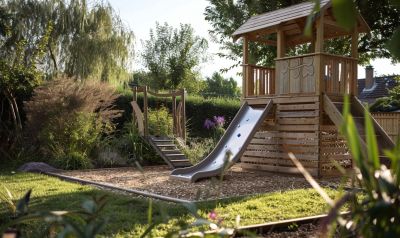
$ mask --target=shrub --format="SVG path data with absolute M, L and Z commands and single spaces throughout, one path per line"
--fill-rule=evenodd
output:
M 340 198 L 334 201 L 330 198 L 318 184 L 305 170 L 297 159 L 290 155 L 291 158 L 310 183 L 320 194 L 332 208 L 323 224 L 324 233 L 327 233 L 327 228 L 328 224 L 333 232 L 337 226 L 341 237 L 400 237 L 400 228 L 399 224 L 400 218 L 400 139 L 395 147 L 390 151 L 385 151 L 385 155 L 390 161 L 390 168 L 382 164 L 374 128 L 372 120 L 369 116 L 367 110 L 365 111 L 366 151 L 364 151 L 361 143 L 356 124 L 353 118 L 350 114 L 350 105 L 348 97 L 346 97 L 343 115 L 344 121 L 341 132 L 347 139 L 349 148 L 355 164 L 355 171 L 349 174 L 343 169 L 341 169 L 345 176 L 351 178 L 351 183 L 352 187 L 345 192 Z M 348 204 L 350 213 L 344 216 L 340 214 L 341 209 Z
M 113 89 L 106 84 L 92 81 L 84 82 L 80 82 L 71 78 L 61 77 L 35 89 L 34 94 L 31 100 L 25 103 L 27 115 L 27 121 L 25 129 L 25 134 L 30 144 L 33 144 L 39 153 L 47 158 L 52 159 L 50 162 L 63 168 L 68 169 L 87 168 L 91 166 L 92 162 L 90 158 L 93 154 L 95 150 L 106 136 L 114 131 L 113 120 L 120 115 L 120 111 L 113 108 L 117 96 Z
M 214 140 L 213 139 L 205 138 L 207 139 L 199 138 L 191 138 L 188 142 L 188 147 L 187 145 L 184 149 L 183 147 L 183 152 L 192 164 L 196 164 L 198 163 L 206 157 L 212 150 L 215 146 Z
M 171 136 L 173 133 L 173 119 L 169 112 L 167 108 L 163 106 L 159 107 L 161 108 L 155 109 L 148 109 L 148 122 L 149 132 L 151 135 L 164 136 Z
M 137 127 L 134 121 L 129 121 L 125 123 L 120 135 L 113 140 L 112 145 L 115 148 L 119 151 L 120 155 L 124 157 L 129 164 L 142 165 L 149 165 L 164 164 L 164 162 L 139 134 Z
M 90 168 L 92 164 L 89 157 L 99 142 L 100 142 L 103 130 L 103 125 L 96 117 L 94 114 L 80 113 L 73 113 L 65 117 L 56 117 L 52 118 L 39 134 L 39 139 L 41 143 L 40 149 L 43 155 L 52 158 L 56 166 L 66 169 Z

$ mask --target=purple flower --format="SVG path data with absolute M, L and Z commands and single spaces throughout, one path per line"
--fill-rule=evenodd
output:
M 203 126 L 205 127 L 203 128 L 209 129 L 213 128 L 215 125 L 215 123 L 209 119 L 206 119 Z
M 213 118 L 216 125 L 222 127 L 224 125 L 225 121 L 224 117 L 222 116 L 214 116 Z

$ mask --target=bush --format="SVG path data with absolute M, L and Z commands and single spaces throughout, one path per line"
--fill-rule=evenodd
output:
M 151 135 L 164 136 L 172 136 L 173 134 L 173 119 L 169 112 L 167 108 L 163 106 L 159 107 L 161 108 L 155 109 L 148 109 L 148 122 L 149 132 Z
M 92 164 L 89 157 L 96 147 L 100 142 L 103 130 L 103 125 L 96 117 L 94 114 L 80 113 L 74 113 L 64 117 L 56 117 L 52 118 L 39 134 L 39 139 L 41 143 L 40 151 L 47 157 L 53 159 L 56 166 L 65 169 L 91 168 Z
M 117 97 L 113 89 L 104 83 L 92 82 L 80 82 L 70 78 L 61 77 L 46 84 L 36 89 L 31 100 L 25 103 L 27 115 L 27 121 L 25 129 L 25 135 L 29 144 L 33 144 L 35 150 L 41 155 L 49 159 L 49 162 L 65 169 L 74 169 L 91 167 L 93 161 L 89 158 L 93 157 L 95 151 L 107 136 L 114 131 L 113 120 L 120 115 L 120 111 L 114 109 L 114 104 Z
M 188 146 L 182 149 L 184 154 L 189 160 L 192 164 L 196 164 L 198 163 L 206 157 L 212 150 L 215 146 L 214 140 L 213 139 L 205 138 L 207 139 L 199 138 L 193 138 L 195 139 L 190 139 L 188 142 Z
M 164 162 L 139 134 L 137 127 L 133 121 L 127 121 L 124 125 L 119 136 L 115 138 L 112 143 L 112 147 L 119 151 L 119 154 L 126 159 L 127 163 L 132 164 L 139 165 L 153 165 L 164 164 Z

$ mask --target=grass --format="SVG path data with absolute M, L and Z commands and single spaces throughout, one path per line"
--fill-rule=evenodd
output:
M 0 172 L 0 183 L 8 187 L 17 197 L 21 197 L 28 189 L 33 189 L 30 211 L 45 210 L 71 210 L 80 208 L 82 201 L 96 195 L 108 194 L 109 201 L 103 215 L 110 220 L 104 232 L 104 236 L 127 237 L 136 237 L 147 228 L 148 199 L 136 198 L 130 196 L 103 191 L 90 186 L 85 186 L 73 183 L 65 182 L 49 176 L 26 173 L 20 173 Z M 327 211 L 326 204 L 313 189 L 300 189 L 290 191 L 273 193 L 242 198 L 220 200 L 216 202 L 203 202 L 197 204 L 198 211 L 205 219 L 210 211 L 215 210 L 219 218 L 223 218 L 224 224 L 232 227 L 238 214 L 241 218 L 241 225 L 246 225 L 299 217 L 320 214 Z M 162 236 L 173 229 L 177 229 L 177 224 L 195 221 L 183 205 L 156 201 L 153 205 L 153 219 L 159 219 L 164 212 L 168 214 L 165 224 L 159 225 L 153 230 L 153 235 Z M 36 237 L 38 233 L 46 229 L 43 224 L 36 223 L 27 225 L 26 230 L 30 231 L 32 237 Z M 0 223 L 5 222 L 7 215 L 4 206 L 0 206 Z M 329 195 L 334 196 L 337 192 L 327 189 Z

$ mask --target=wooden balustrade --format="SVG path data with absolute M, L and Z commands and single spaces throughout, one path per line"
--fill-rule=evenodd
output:
M 322 93 L 342 95 L 345 93 L 355 95 L 357 94 L 357 59 L 353 58 L 322 53 L 314 53 L 305 55 L 281 58 L 276 60 L 276 73 L 274 69 L 251 65 L 243 65 L 245 78 L 244 95 L 246 97 L 279 95 L 302 94 L 308 94 L 319 95 Z
M 357 79 L 357 59 L 348 57 L 327 54 L 323 53 L 325 54 L 321 54 L 322 67 L 322 81 L 321 83 L 322 91 L 328 94 L 337 94 L 339 95 L 348 94 L 357 95 L 357 85 L 356 87 Z
M 247 90 L 243 93 L 245 97 L 264 96 L 270 96 L 275 94 L 275 69 L 258 66 L 252 65 L 243 65 L 244 69 L 244 74 L 246 78 L 245 83 L 247 84 L 243 87 Z
M 316 54 L 310 54 L 306 55 L 281 58 L 276 60 L 277 88 L 277 95 L 298 94 L 315 94 L 316 90 L 316 85 L 317 69 L 316 65 L 317 63 L 317 59 Z

